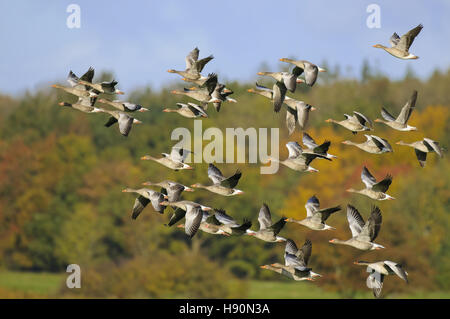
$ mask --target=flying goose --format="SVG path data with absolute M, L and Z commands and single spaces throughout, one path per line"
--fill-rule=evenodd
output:
M 81 80 L 89 82 L 92 82 L 94 75 L 94 68 L 90 67 L 79 79 L 71 69 L 69 73 L 67 79 L 71 87 L 81 90 L 82 90 L 88 91 L 92 89 L 88 86 L 79 83 L 80 79 Z
M 215 235 L 219 235 L 230 236 L 227 232 L 220 228 L 220 224 L 214 217 L 214 215 L 208 213 L 203 211 L 202 214 L 202 219 L 200 224 L 199 229 L 200 230 L 207 233 Z M 176 227 L 181 228 L 185 228 L 185 224 L 180 224 Z
M 179 71 L 172 69 L 168 70 L 169 73 L 176 73 L 182 76 L 184 80 L 189 82 L 193 80 L 206 80 L 206 78 L 201 76 L 200 72 L 201 73 L 205 65 L 214 58 L 213 55 L 207 57 L 200 60 L 198 60 L 199 54 L 199 50 L 196 46 L 185 58 L 186 64 L 186 69 L 183 71 Z
M 175 104 L 179 107 L 176 109 L 167 108 L 163 109 L 163 112 L 172 112 L 177 113 L 184 117 L 189 118 L 194 118 L 203 117 L 207 118 L 208 116 L 201 106 L 198 105 L 193 103 L 183 104 L 185 103 L 177 103 Z
M 113 101 L 105 99 L 99 99 L 98 101 L 102 103 L 107 104 L 121 111 L 126 112 L 136 112 L 134 111 L 143 112 L 148 111 L 148 109 L 141 106 L 141 105 L 133 103 L 121 101 L 119 100 L 113 100 Z
M 193 169 L 192 167 L 184 163 L 190 151 L 185 149 L 173 146 L 170 154 L 162 153 L 163 157 L 161 158 L 156 158 L 149 155 L 142 156 L 140 160 L 152 160 L 161 164 L 167 167 L 176 171 L 183 169 Z
M 258 220 L 260 227 L 258 231 L 254 231 L 249 229 L 247 230 L 247 234 L 267 242 L 282 242 L 287 240 L 282 237 L 278 236 L 278 234 L 284 226 L 286 222 L 284 217 L 281 217 L 276 223 L 272 224 L 271 214 L 268 205 L 264 203 L 259 211 L 259 215 Z
M 125 93 L 121 91 L 115 88 L 115 87 L 118 83 L 117 81 L 113 80 L 109 82 L 106 81 L 98 83 L 91 83 L 92 79 L 90 80 L 85 80 L 81 79 L 77 82 L 80 84 L 91 87 L 94 92 L 98 94 L 100 93 L 113 94 L 119 94 L 123 95 Z
M 154 210 L 162 214 L 165 210 L 165 206 L 160 203 L 164 201 L 164 195 L 161 193 L 150 189 L 144 188 L 138 189 L 126 188 L 121 191 L 124 192 L 130 192 L 139 194 L 135 201 L 132 211 L 132 219 L 136 219 L 147 205 L 150 201 Z
M 315 195 L 309 198 L 305 206 L 307 213 L 307 217 L 302 220 L 298 220 L 291 218 L 287 218 L 285 222 L 294 222 L 307 227 L 314 230 L 320 230 L 335 229 L 335 228 L 325 224 L 325 222 L 331 214 L 341 210 L 340 206 L 333 207 L 324 209 L 320 209 L 320 203 L 318 198 Z
M 247 234 L 247 230 L 251 227 L 252 223 L 251 221 L 244 219 L 242 224 L 237 223 L 232 217 L 226 214 L 225 210 L 221 209 L 214 209 L 214 216 L 213 214 L 214 219 L 218 221 L 219 223 L 217 227 L 222 230 L 226 233 L 230 235 L 242 235 Z
M 293 72 L 258 72 L 257 75 L 265 76 L 269 76 L 276 80 L 276 81 L 284 84 L 287 90 L 288 90 L 292 93 L 294 93 L 296 89 L 297 79 L 297 78 L 301 73 L 302 72 L 300 68 L 296 67 L 291 71 Z
M 417 96 L 417 92 L 415 89 L 412 95 L 406 104 L 402 108 L 400 113 L 396 119 L 383 107 L 381 111 L 381 114 L 384 120 L 380 119 L 375 119 L 375 122 L 380 122 L 385 124 L 396 130 L 403 131 L 414 131 L 418 129 L 407 124 L 407 123 L 414 109 L 416 102 Z
M 234 188 L 237 184 L 242 175 L 242 173 L 238 170 L 231 177 L 225 178 L 221 172 L 217 167 L 210 163 L 208 167 L 208 176 L 212 181 L 214 185 L 204 185 L 197 183 L 190 186 L 196 188 L 202 188 L 214 193 L 225 196 L 230 196 L 243 194 L 244 192 L 240 190 Z
M 294 60 L 286 58 L 281 58 L 280 61 L 289 63 L 293 64 L 297 67 L 296 74 L 297 72 L 299 77 L 304 71 L 305 77 L 305 83 L 309 86 L 313 86 L 317 80 L 318 72 L 326 72 L 326 70 L 313 64 L 312 63 L 305 60 Z
M 306 277 L 300 277 L 295 274 L 295 269 L 292 267 L 288 267 L 279 263 L 275 263 L 273 264 L 260 266 L 260 268 L 270 270 L 278 273 L 296 281 L 309 280 L 311 280 Z
M 357 261 L 353 264 L 367 266 L 367 272 L 370 273 L 366 281 L 366 284 L 368 288 L 372 289 L 373 293 L 376 298 L 380 298 L 383 285 L 384 276 L 388 275 L 395 274 L 402 279 L 408 284 L 408 273 L 404 270 L 402 265 L 392 261 L 385 260 L 372 263 L 365 261 Z
M 347 140 L 342 142 L 343 144 L 356 146 L 357 147 L 367 152 L 375 154 L 380 154 L 389 152 L 393 152 L 393 150 L 391 146 L 387 140 L 374 135 L 365 135 L 367 134 L 363 135 L 366 137 L 366 141 L 362 143 L 355 143 Z
M 89 91 L 79 87 L 65 87 L 61 85 L 57 84 L 54 84 L 50 87 L 61 89 L 71 94 L 89 101 L 90 104 L 91 98 L 95 98 L 99 95 L 93 91 Z
M 307 267 L 309 259 L 311 255 L 312 251 L 312 242 L 307 238 L 301 249 L 298 249 L 294 241 L 290 239 L 287 239 L 286 242 L 284 258 L 285 260 L 285 266 L 289 267 L 293 267 L 295 270 L 295 275 L 310 280 L 314 280 L 315 277 L 321 277 L 321 275 L 316 273 L 312 272 L 311 268 Z
M 345 118 L 345 120 L 338 121 L 333 119 L 327 119 L 326 122 L 334 123 L 340 125 L 349 130 L 352 131 L 353 134 L 357 134 L 357 132 L 362 131 L 366 131 L 373 130 L 372 125 L 373 127 L 372 121 L 360 112 L 354 111 L 354 115 L 353 116 L 347 115 L 349 114 L 344 114 Z
M 193 192 L 194 190 L 182 184 L 167 180 L 164 180 L 164 181 L 156 183 L 149 181 L 144 182 L 142 185 L 149 186 L 155 186 L 163 188 L 166 191 L 168 198 L 167 198 L 169 202 L 175 202 L 181 199 L 181 193 L 184 191 L 189 192 Z
M 111 115 L 107 122 L 105 123 L 105 127 L 109 127 L 115 124 L 116 123 L 118 123 L 119 128 L 119 132 L 124 136 L 128 136 L 131 130 L 133 124 L 141 124 L 142 122 L 134 118 L 123 112 L 119 111 L 115 111 L 99 108 L 98 112 L 100 112 L 107 113 Z
M 347 205 L 347 217 L 352 234 L 352 238 L 347 240 L 333 239 L 329 241 L 331 243 L 351 246 L 361 250 L 378 250 L 385 247 L 373 242 L 376 238 L 381 227 L 382 217 L 380 209 L 375 206 L 372 209 L 371 214 L 366 223 L 356 208 L 351 205 Z
M 408 146 L 414 148 L 415 153 L 421 167 L 424 167 L 426 163 L 427 153 L 435 151 L 434 152 L 440 157 L 444 156 L 443 155 L 442 151 L 444 150 L 439 146 L 439 143 L 428 138 L 425 138 L 422 140 L 411 143 L 406 143 L 402 141 L 397 142 L 396 144 L 401 145 Z
M 323 158 L 330 161 L 332 160 L 323 155 L 314 153 L 304 153 L 300 145 L 296 142 L 289 142 L 285 145 L 288 148 L 289 154 L 288 158 L 281 161 L 278 159 L 270 157 L 270 160 L 276 161 L 296 171 L 305 172 L 305 171 L 312 172 L 318 172 L 318 170 L 310 166 L 310 163 L 316 158 Z
M 320 145 L 316 144 L 315 140 L 307 133 L 303 131 L 303 136 L 302 141 L 305 146 L 309 149 L 303 151 L 306 152 L 310 152 L 323 155 L 330 159 L 335 158 L 337 158 L 337 156 L 327 153 L 331 143 L 330 141 L 326 141 L 321 144 Z
M 236 100 L 229 97 L 228 96 L 234 93 L 231 89 L 227 89 L 225 85 L 218 82 L 218 76 L 214 73 L 210 73 L 207 79 L 204 83 L 200 88 L 204 88 L 208 91 L 211 98 L 210 102 L 212 102 L 215 109 L 219 113 L 222 103 L 227 101 L 237 103 Z
M 361 175 L 361 179 L 367 188 L 360 190 L 356 190 L 351 188 L 346 191 L 348 192 L 359 193 L 373 199 L 378 200 L 391 200 L 395 199 L 395 198 L 385 193 L 388 190 L 393 178 L 391 175 L 387 175 L 384 179 L 378 182 L 364 165 Z
M 390 41 L 391 47 L 387 47 L 383 45 L 379 44 L 373 45 L 373 47 L 383 49 L 390 54 L 398 58 L 403 59 L 418 59 L 419 57 L 414 55 L 409 52 L 409 49 L 417 35 L 418 35 L 424 26 L 420 23 L 418 26 L 412 29 L 405 34 L 400 37 L 395 33 L 391 36 Z

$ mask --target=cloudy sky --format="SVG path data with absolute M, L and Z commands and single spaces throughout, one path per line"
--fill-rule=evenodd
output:
M 418 76 L 427 77 L 436 67 L 446 71 L 450 64 L 450 0 L 422 1 L 407 1 L 371 0 L 335 0 L 233 1 L 192 0 L 188 1 L 84 1 L 80 0 L 62 1 L 1 1 L 0 6 L 0 58 L 0 92 L 14 94 L 43 87 L 56 80 L 63 80 L 71 68 L 78 75 L 92 65 L 97 70 L 113 71 L 124 91 L 148 85 L 157 88 L 179 78 L 165 71 L 170 68 L 184 69 L 184 56 L 197 45 L 200 49 L 200 57 L 214 53 L 215 59 L 206 66 L 205 72 L 218 72 L 222 80 L 234 80 L 251 81 L 263 61 L 275 70 L 279 58 L 291 56 L 320 64 L 324 59 L 331 65 L 339 64 L 344 73 L 357 76 L 364 58 L 393 78 L 403 77 L 409 64 Z M 387 44 L 392 32 L 403 34 L 420 23 L 425 26 L 410 51 L 421 58 L 414 61 L 400 60 L 370 46 L 377 43 Z M 68 4 L 79 4 L 81 11 L 81 27 L 71 29 L 66 26 Z M 379 5 L 381 10 L 381 28 L 367 28 L 366 21 L 368 16 L 367 7 L 373 3 Z

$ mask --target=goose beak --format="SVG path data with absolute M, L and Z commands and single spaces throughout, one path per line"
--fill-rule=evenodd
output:
M 175 73 L 175 70 L 171 69 L 166 71 L 170 73 Z
M 324 121 L 327 122 L 329 123 L 332 122 L 332 119 L 328 119 Z
M 163 195 L 163 198 L 167 200 L 168 198 L 168 196 L 167 195 Z
M 229 89 L 226 88 L 222 91 L 225 93 L 230 93 L 233 92 Z
M 147 154 L 146 156 L 143 156 L 139 159 L 143 160 L 147 160 L 148 158 Z
M 258 72 L 257 75 L 265 75 L 261 72 Z
M 146 108 L 142 108 L 138 110 L 140 111 L 138 112 L 145 112 L 150 110 Z
M 164 206 L 168 206 L 169 204 L 169 202 L 167 201 L 163 201 L 159 203 L 160 205 Z
M 209 207 L 204 207 L 203 206 L 202 211 L 210 211 L 213 209 Z
M 59 104 L 57 105 L 64 106 L 64 102 L 59 102 L 61 103 L 57 103 Z
M 169 91 L 173 94 L 175 94 L 179 93 L 175 90 Z
M 136 124 L 142 124 L 142 121 L 135 119 L 134 119 L 133 123 Z
M 123 189 L 122 192 L 127 192 L 127 189 Z
M 334 243 L 335 241 L 336 240 L 333 239 L 329 240 L 329 243 Z
M 58 85 L 54 84 L 52 85 L 51 86 L 51 87 L 56 88 L 58 87 L 56 86 Z
M 184 191 L 189 192 L 194 192 L 194 189 L 187 187 L 185 187 Z
M 124 95 L 125 93 L 122 91 L 118 90 L 117 89 L 115 93 L 120 95 Z
M 285 58 L 281 58 L 278 60 L 284 62 L 286 59 Z
M 376 122 L 381 122 L 381 120 L 377 118 L 378 119 L 373 120 Z
M 266 269 L 267 266 L 266 265 L 262 265 L 263 266 L 259 266 L 261 267 L 259 268 Z
M 312 106 L 310 110 L 313 111 L 317 110 L 317 108 L 313 107 Z
M 301 79 L 296 79 L 296 83 L 305 83 L 305 80 Z

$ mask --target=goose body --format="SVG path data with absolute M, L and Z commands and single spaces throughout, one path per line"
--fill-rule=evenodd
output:
M 135 219 L 139 216 L 143 209 L 150 203 L 151 203 L 154 210 L 162 214 L 165 210 L 165 206 L 160 204 L 164 201 L 164 195 L 160 193 L 150 189 L 144 188 L 139 189 L 125 188 L 122 192 L 136 193 L 139 194 L 135 201 L 132 211 L 132 218 Z
M 356 146 L 357 147 L 369 153 L 376 154 L 380 154 L 389 152 L 393 152 L 392 148 L 388 141 L 387 140 L 374 135 L 365 135 L 366 139 L 366 141 L 362 143 L 355 143 L 347 140 L 342 142 L 343 144 Z
M 197 183 L 190 186 L 196 188 L 202 188 L 214 193 L 225 196 L 230 196 L 243 194 L 243 191 L 234 188 L 238 183 L 239 179 L 241 178 L 242 174 L 238 169 L 235 174 L 227 178 L 224 177 L 222 173 L 217 167 L 210 163 L 208 167 L 208 177 L 212 180 L 213 184 L 211 185 L 204 185 Z
M 111 115 L 109 119 L 105 124 L 105 127 L 109 127 L 115 124 L 116 123 L 118 123 L 119 128 L 119 132 L 124 136 L 128 136 L 132 128 L 133 123 L 134 124 L 141 124 L 142 122 L 134 118 L 123 112 L 119 111 L 106 110 L 106 109 L 99 108 L 97 112 L 102 112 Z
M 162 165 L 174 170 L 191 169 L 193 168 L 184 162 L 191 151 L 181 148 L 177 147 L 173 147 L 170 154 L 162 153 L 163 157 L 161 158 L 156 158 L 152 156 L 148 155 L 141 157 L 141 160 L 151 160 L 159 163 Z
M 162 111 L 165 112 L 174 112 L 179 114 L 184 117 L 189 118 L 208 117 L 208 116 L 205 112 L 202 107 L 196 104 L 192 103 L 185 104 L 183 103 L 177 103 L 175 104 L 179 107 L 176 109 L 171 109 L 167 108 Z
M 405 34 L 400 37 L 395 33 L 391 36 L 390 41 L 391 47 L 387 47 L 383 45 L 377 44 L 372 46 L 376 48 L 380 48 L 384 50 L 393 56 L 398 58 L 407 60 L 408 59 L 418 59 L 418 57 L 410 53 L 409 49 L 417 35 L 418 35 L 424 26 L 420 23 L 418 26 L 412 29 Z
M 249 229 L 247 230 L 247 234 L 255 237 L 261 240 L 268 242 L 282 242 L 287 240 L 282 237 L 278 236 L 278 234 L 284 226 L 286 222 L 284 217 L 280 218 L 276 223 L 272 224 L 271 214 L 268 206 L 264 203 L 260 210 L 258 220 L 260 227 L 258 231 L 253 231 Z
M 126 112 L 134 112 L 138 111 L 139 112 L 143 112 L 148 111 L 148 109 L 141 106 L 141 105 L 133 103 L 126 102 L 118 100 L 114 100 L 112 101 L 105 99 L 99 99 L 99 102 L 107 104 L 121 111 Z
M 396 199 L 385 192 L 389 189 L 389 187 L 392 182 L 392 176 L 388 175 L 382 180 L 378 182 L 376 180 L 366 167 L 364 165 L 361 175 L 361 179 L 367 188 L 359 190 L 349 189 L 346 191 L 360 194 L 376 200 L 391 200 Z
M 295 65 L 297 69 L 296 68 L 295 74 L 297 74 L 297 76 L 301 75 L 303 72 L 305 75 L 305 82 L 308 86 L 312 86 L 314 85 L 316 81 L 318 76 L 318 72 L 326 72 L 326 70 L 317 66 L 317 65 L 305 60 L 294 60 L 286 58 L 281 58 L 280 61 L 289 63 Z
M 425 138 L 422 140 L 411 143 L 406 143 L 402 141 L 397 142 L 396 144 L 401 145 L 412 147 L 415 151 L 415 153 L 421 167 L 424 167 L 426 163 L 427 153 L 431 152 L 435 152 L 440 157 L 444 156 L 443 155 L 442 151 L 444 150 L 439 146 L 439 143 L 433 140 L 428 138 Z
M 353 111 L 354 115 L 353 116 L 347 115 L 349 114 L 344 114 L 345 118 L 345 120 L 338 121 L 333 119 L 329 119 L 325 121 L 327 122 L 334 123 L 340 125 L 349 130 L 352 131 L 353 134 L 357 134 L 357 132 L 364 131 L 368 131 L 373 130 L 372 127 L 373 126 L 371 120 L 361 113 L 356 111 Z
M 356 208 L 351 205 L 347 205 L 347 220 L 348 220 L 350 229 L 352 233 L 352 238 L 347 240 L 333 239 L 329 241 L 330 243 L 351 246 L 358 249 L 363 250 L 371 250 L 385 248 L 381 245 L 377 244 L 373 242 L 376 238 L 378 234 L 381 227 L 382 217 L 381 212 L 378 207 L 373 207 L 369 218 L 366 223 L 361 216 Z
M 181 193 L 184 191 L 189 192 L 193 192 L 194 190 L 182 184 L 171 181 L 166 180 L 161 182 L 155 183 L 148 181 L 143 183 L 143 185 L 148 186 L 154 186 L 161 187 L 167 194 L 167 200 L 170 202 L 175 202 L 181 199 Z
M 324 209 L 320 209 L 320 202 L 316 196 L 311 196 L 313 197 L 309 198 L 305 206 L 307 213 L 307 217 L 302 220 L 298 220 L 291 218 L 287 218 L 285 222 L 293 222 L 307 227 L 313 230 L 321 230 L 336 229 L 324 223 L 331 214 L 341 210 L 340 206 L 333 207 Z
M 183 80 L 190 82 L 191 81 L 206 79 L 200 75 L 205 65 L 214 58 L 212 55 L 202 59 L 198 60 L 199 56 L 199 50 L 196 46 L 186 57 L 185 60 L 186 64 L 186 68 L 182 71 L 178 71 L 173 69 L 168 70 L 169 73 L 175 73 L 183 76 Z
M 247 234 L 247 230 L 251 227 L 252 223 L 249 221 L 244 219 L 244 222 L 241 224 L 237 223 L 231 216 L 227 215 L 225 211 L 221 209 L 215 209 L 214 218 L 220 223 L 216 226 L 222 230 L 226 233 L 230 235 L 242 235 Z
M 322 144 L 318 145 L 315 141 L 308 133 L 304 132 L 303 133 L 302 143 L 308 148 L 307 150 L 303 150 L 304 153 L 313 153 L 323 155 L 327 157 L 328 159 L 337 158 L 337 156 L 328 153 L 328 150 L 332 142 L 328 141 L 324 141 Z
M 74 109 L 78 110 L 85 113 L 96 113 L 101 112 L 99 108 L 98 108 L 80 103 L 77 103 L 79 102 L 73 104 L 65 102 L 61 102 L 57 104 L 61 106 L 63 106 L 70 107 Z
M 288 148 L 289 154 L 288 158 L 281 161 L 272 157 L 271 160 L 277 161 L 281 164 L 286 166 L 296 171 L 305 172 L 307 171 L 312 172 L 318 172 L 318 170 L 314 168 L 309 165 L 315 158 L 323 158 L 332 161 L 324 155 L 313 153 L 308 152 L 304 152 L 300 146 L 297 142 L 289 142 L 285 145 Z
M 396 130 L 401 131 L 414 131 L 418 129 L 407 124 L 413 110 L 414 110 L 417 98 L 417 91 L 415 90 L 412 95 L 408 101 L 401 110 L 401 111 L 397 118 L 395 118 L 384 108 L 382 108 L 381 113 L 383 119 L 377 119 L 374 121 L 378 122 L 383 123 Z

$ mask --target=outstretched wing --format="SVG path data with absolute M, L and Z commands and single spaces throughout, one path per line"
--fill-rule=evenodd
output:
M 221 185 L 228 188 L 234 188 L 238 183 L 238 182 L 242 175 L 242 171 L 241 173 L 240 170 L 237 170 L 235 174 L 227 178 L 220 182 Z
M 312 217 L 320 208 L 320 203 L 318 198 L 314 195 L 308 199 L 305 205 L 305 206 L 307 213 L 307 217 Z
M 169 221 L 167 225 L 169 227 L 175 224 L 183 218 L 185 217 L 186 211 L 180 208 L 176 208 Z
M 400 36 L 396 33 L 394 31 L 394 33 L 391 37 L 389 41 L 392 47 L 396 46 L 400 40 Z
M 270 210 L 267 204 L 265 203 L 264 202 L 259 212 L 258 221 L 260 225 L 260 230 L 268 228 L 272 225 L 271 215 Z
M 287 146 L 289 154 L 289 158 L 296 158 L 302 154 L 303 152 L 301 146 L 296 142 L 291 142 L 293 141 L 286 143 L 286 148 Z
M 217 184 L 223 181 L 225 178 L 222 173 L 216 166 L 211 163 L 210 163 L 208 167 L 208 176 L 212 181 L 215 184 Z
M 132 211 L 132 219 L 136 219 L 147 205 L 150 201 L 150 200 L 141 195 L 135 199 L 135 202 Z
M 281 82 L 277 81 L 273 86 L 273 102 L 274 110 L 275 112 L 279 112 L 281 108 L 285 98 L 287 89 L 285 85 Z
M 361 175 L 361 179 L 362 181 L 366 186 L 366 188 L 372 188 L 372 186 L 376 184 L 376 180 L 374 177 L 364 165 Z
M 424 25 L 420 24 L 419 25 L 406 33 L 407 34 L 402 35 L 395 47 L 400 50 L 403 51 L 408 52 L 409 49 L 413 42 L 415 38 L 420 32 L 422 30 L 423 26 Z
M 373 242 L 377 236 L 381 227 L 382 219 L 381 211 L 378 207 L 374 206 L 372 209 L 371 215 L 367 221 L 364 225 L 358 237 L 360 240 L 370 242 L 368 241 Z
M 379 182 L 372 186 L 372 188 L 374 191 L 381 192 L 385 193 L 389 188 L 390 184 L 391 185 L 393 177 L 391 175 L 387 175 L 383 180 Z
M 275 236 L 279 233 L 286 223 L 286 219 L 285 217 L 281 217 L 277 222 L 270 226 L 270 230 L 271 228 Z
M 404 125 L 407 123 L 415 106 L 417 98 L 417 92 L 415 89 L 412 95 L 408 101 L 402 109 L 396 120 L 396 122 L 398 122 Z
M 318 146 L 314 140 L 308 133 L 304 132 L 303 131 L 303 136 L 302 140 L 303 144 L 307 146 L 309 149 L 313 149 L 317 147 Z
M 347 205 L 347 217 L 349 224 L 350 229 L 352 233 L 352 237 L 354 237 L 358 236 L 361 232 L 365 224 L 363 219 L 357 209 L 351 205 Z
M 382 117 L 387 121 L 391 122 L 397 120 L 383 107 L 382 106 L 381 113 Z

